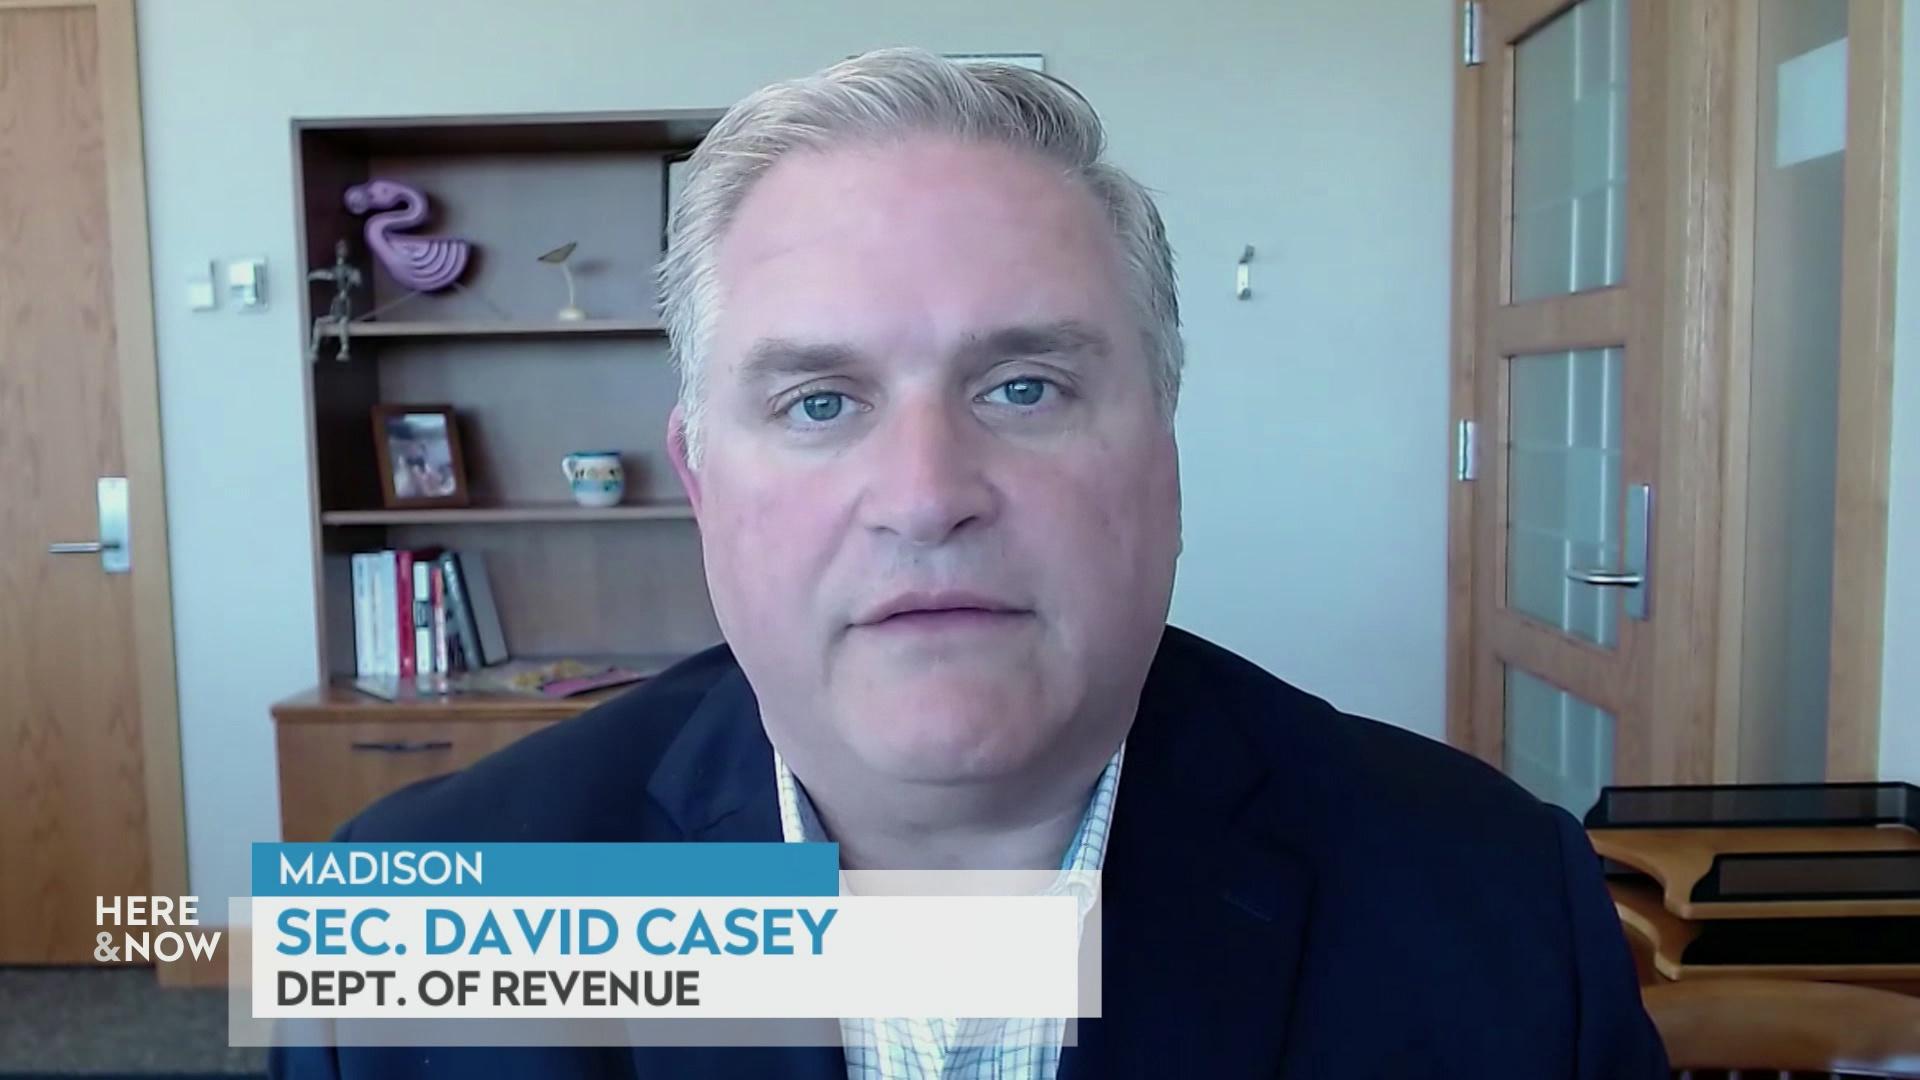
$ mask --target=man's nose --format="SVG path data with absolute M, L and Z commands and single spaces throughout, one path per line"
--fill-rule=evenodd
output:
M 985 471 L 984 433 L 974 429 L 969 416 L 956 414 L 946 403 L 929 401 L 896 404 L 894 414 L 885 420 L 868 447 L 866 466 L 870 477 L 863 496 L 863 525 L 893 534 L 915 545 L 938 545 L 964 529 L 976 528 L 992 519 L 998 499 Z

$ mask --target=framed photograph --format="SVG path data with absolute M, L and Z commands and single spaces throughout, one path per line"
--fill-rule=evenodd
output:
M 450 406 L 382 404 L 373 407 L 373 427 L 384 505 L 389 508 L 467 507 L 470 497 L 455 412 Z

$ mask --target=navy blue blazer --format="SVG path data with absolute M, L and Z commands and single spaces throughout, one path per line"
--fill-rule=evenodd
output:
M 1604 890 L 1598 860 L 1577 823 L 1471 757 L 1401 729 L 1346 715 L 1219 647 L 1169 627 L 1152 666 L 1129 742 L 1103 878 L 1104 1017 L 1085 1022 L 1061 1061 L 1061 1080 L 1116 1077 L 1645 1078 L 1668 1076 L 1661 1044 L 1642 1008 L 1624 933 Z M 523 740 L 457 774 L 417 784 L 382 800 L 345 826 L 339 839 L 362 841 L 777 841 L 781 836 L 771 758 L 752 690 L 728 649 L 703 652 L 632 692 Z M 845 1078 L 839 1048 L 293 1049 L 273 1053 L 274 1075 L 291 1078 L 434 1077 Z

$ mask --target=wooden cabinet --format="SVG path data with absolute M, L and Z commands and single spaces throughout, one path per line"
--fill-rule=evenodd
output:
M 282 725 L 277 731 L 283 839 L 290 841 L 326 841 L 338 826 L 378 798 L 416 781 L 457 771 L 515 740 L 553 723 L 547 720 L 482 720 L 459 722 L 371 722 L 338 724 Z
M 342 688 L 308 692 L 274 706 L 283 840 L 297 842 L 327 841 L 337 827 L 377 799 L 416 781 L 457 771 L 499 749 L 604 700 L 604 694 L 557 702 L 498 699 L 454 699 L 387 702 Z

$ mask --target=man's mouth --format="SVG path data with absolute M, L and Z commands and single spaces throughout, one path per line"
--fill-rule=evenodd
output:
M 997 628 L 1032 616 L 1031 610 L 986 594 L 955 590 L 904 592 L 870 608 L 855 620 L 855 628 L 897 631 L 936 631 Z

